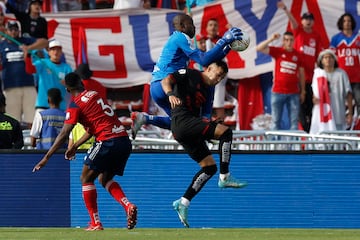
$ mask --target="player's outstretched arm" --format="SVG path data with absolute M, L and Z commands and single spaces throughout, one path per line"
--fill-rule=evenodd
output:
M 61 131 L 55 140 L 54 144 L 52 146 L 47 152 L 44 156 L 34 167 L 32 171 L 34 172 L 39 170 L 46 165 L 50 158 L 65 142 L 67 140 L 70 133 L 74 126 L 75 125 L 69 124 L 64 124 L 64 125 Z

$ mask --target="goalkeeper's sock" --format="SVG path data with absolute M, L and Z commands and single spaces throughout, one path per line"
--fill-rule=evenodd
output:
M 90 217 L 92 225 L 100 223 L 100 220 L 98 212 L 97 199 L 97 193 L 96 186 L 92 183 L 86 183 L 82 185 L 82 193 L 85 205 L 88 211 Z
M 130 203 L 125 195 L 125 194 L 118 183 L 113 180 L 109 180 L 111 181 L 108 181 L 105 187 L 106 190 L 110 193 L 113 198 L 123 206 L 126 211 L 129 204 Z
M 147 124 L 151 124 L 158 127 L 165 129 L 170 129 L 171 127 L 171 121 L 170 117 L 166 116 L 161 116 L 149 115 L 145 115 L 146 121 Z

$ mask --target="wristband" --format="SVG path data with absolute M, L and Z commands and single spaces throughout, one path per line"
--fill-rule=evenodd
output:
M 168 97 L 176 95 L 172 92 L 174 91 L 170 91 L 165 94 L 168 96 Z

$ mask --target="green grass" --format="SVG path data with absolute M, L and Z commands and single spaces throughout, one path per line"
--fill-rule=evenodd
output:
M 163 229 L 147 228 L 130 230 L 124 229 L 108 228 L 103 231 L 91 232 L 87 232 L 82 229 L 70 228 L 0 228 L 0 240 L 123 240 L 198 240 L 202 239 L 207 240 L 358 240 L 360 236 L 360 229 L 255 229 L 251 228 L 243 229 L 236 228 L 222 229 L 219 228 L 215 229 Z

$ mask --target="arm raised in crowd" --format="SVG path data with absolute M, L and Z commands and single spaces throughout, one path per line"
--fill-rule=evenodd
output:
M 280 1 L 277 2 L 277 6 L 279 9 L 283 9 L 286 14 L 288 17 L 290 22 L 290 26 L 292 30 L 293 30 L 297 29 L 299 25 L 295 18 L 290 11 L 289 11 L 284 2 Z
M 265 40 L 257 45 L 256 50 L 265 54 L 269 54 L 269 44 L 275 40 L 280 38 L 280 34 L 276 33 L 273 33 L 271 37 Z

